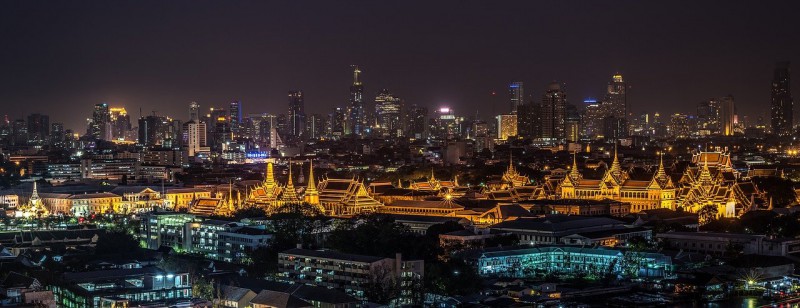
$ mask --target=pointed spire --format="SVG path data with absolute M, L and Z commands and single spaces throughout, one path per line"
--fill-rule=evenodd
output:
M 306 194 L 312 192 L 316 193 L 317 192 L 314 175 L 313 170 L 313 161 L 312 159 L 309 163 L 309 177 L 308 184 L 306 190 Z
M 33 189 L 32 194 L 30 198 L 32 200 L 36 200 L 40 199 L 40 198 L 38 194 L 37 184 L 35 180 L 33 183 Z
M 658 169 L 655 176 L 660 178 L 666 176 L 664 167 L 663 162 L 663 153 L 660 153 L 660 160 Z
M 436 181 L 434 173 L 434 169 L 432 167 L 431 172 L 431 176 L 429 180 L 429 182 L 433 183 L 434 182 Z
M 274 173 L 273 164 L 271 160 L 267 162 L 266 174 L 265 177 L 264 185 L 268 190 L 274 188 L 276 185 L 274 177 Z
M 288 167 L 288 171 L 289 175 L 288 176 L 287 187 L 293 187 L 292 170 L 292 163 L 290 159 L 289 161 Z
M 454 185 L 455 187 L 459 187 L 460 186 L 458 182 L 458 175 L 454 175 Z
M 579 175 L 577 164 L 577 160 L 576 155 L 577 157 L 577 151 L 574 151 L 573 154 L 573 162 L 572 167 L 570 172 L 570 176 L 573 178 L 577 178 Z
M 610 167 L 609 171 L 613 174 L 619 174 L 621 171 L 621 167 L 618 158 L 617 144 L 615 142 L 614 152 L 614 156 L 611 167 Z

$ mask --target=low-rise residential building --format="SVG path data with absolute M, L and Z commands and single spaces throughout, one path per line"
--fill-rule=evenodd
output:
M 47 287 L 54 292 L 56 302 L 59 307 L 115 307 L 119 305 L 125 307 L 157 302 L 176 302 L 180 300 L 190 299 L 192 295 L 192 285 L 189 273 L 185 272 L 168 272 L 157 267 L 146 267 L 142 268 L 116 269 L 82 272 L 67 272 Z
M 282 278 L 288 281 L 343 290 L 345 292 L 358 298 L 365 298 L 365 286 L 371 283 L 402 283 L 414 279 L 422 279 L 424 275 L 424 261 L 404 261 L 399 253 L 394 259 L 392 258 L 347 254 L 329 250 L 313 250 L 297 248 L 279 253 L 279 271 Z
M 698 252 L 719 255 L 725 254 L 727 252 L 740 252 L 746 254 L 778 256 L 785 256 L 800 251 L 800 239 L 788 238 L 771 238 L 765 235 L 733 233 L 711 232 L 669 232 L 658 234 L 656 237 L 663 242 L 670 248 L 691 252 Z

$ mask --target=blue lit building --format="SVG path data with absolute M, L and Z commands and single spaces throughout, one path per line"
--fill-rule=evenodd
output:
M 614 273 L 622 277 L 659 278 L 665 278 L 671 276 L 672 268 L 671 257 L 658 253 L 636 252 L 602 248 L 586 248 L 566 246 L 546 246 L 542 247 L 489 251 L 485 252 L 478 258 L 478 271 L 481 276 L 496 276 L 526 278 L 534 278 L 537 274 L 574 275 L 581 274 L 589 276 L 600 277 L 609 273 Z

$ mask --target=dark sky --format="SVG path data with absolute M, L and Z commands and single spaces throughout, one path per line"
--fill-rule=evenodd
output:
M 547 83 L 554 80 L 566 82 L 568 99 L 577 103 L 589 96 L 600 97 L 612 73 L 622 72 L 631 87 L 628 99 L 633 111 L 694 112 L 694 105 L 705 98 L 733 94 L 741 113 L 752 115 L 768 113 L 770 80 L 775 61 L 794 60 L 795 73 L 800 70 L 800 1 L 509 1 L 24 1 L 0 1 L 0 112 L 14 118 L 33 112 L 51 114 L 51 122 L 65 122 L 67 126 L 83 132 L 94 103 L 104 102 L 124 106 L 137 118 L 139 108 L 188 119 L 188 103 L 196 100 L 202 107 L 223 106 L 235 99 L 242 99 L 245 113 L 287 111 L 286 90 L 303 89 L 306 93 L 306 112 L 328 113 L 332 106 L 345 104 L 351 77 L 350 64 L 362 65 L 367 98 L 383 87 L 412 102 L 434 107 L 449 105 L 465 116 L 479 111 L 484 117 L 507 111 L 505 87 L 510 80 L 524 80 L 526 92 L 538 101 Z M 797 75 L 792 87 L 796 98 L 800 93 Z M 494 89 L 501 95 L 493 100 L 489 94 Z

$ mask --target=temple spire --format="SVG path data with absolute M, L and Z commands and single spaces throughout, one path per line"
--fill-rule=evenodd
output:
M 577 157 L 577 151 L 573 151 L 573 162 L 572 167 L 570 173 L 571 177 L 576 178 L 580 175 L 579 174 L 577 164 L 577 160 L 576 155 Z
M 665 174 L 665 170 L 663 164 L 663 153 L 660 153 L 660 160 L 658 170 L 657 169 L 656 177 L 663 177 L 667 174 Z
M 310 161 L 309 166 L 309 179 L 308 184 L 306 189 L 306 193 L 313 192 L 317 192 L 314 176 L 313 169 L 313 161 Z
M 614 175 L 619 175 L 621 172 L 621 167 L 618 158 L 617 144 L 615 142 L 614 155 L 614 156 L 609 172 Z
M 267 165 L 265 179 L 264 184 L 265 188 L 270 189 L 274 188 L 276 185 L 274 177 L 274 173 L 273 164 L 271 160 L 267 162 Z

